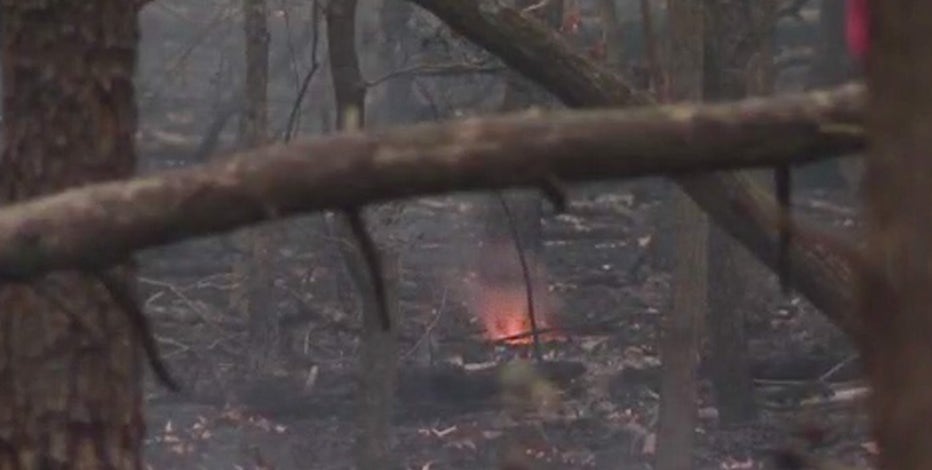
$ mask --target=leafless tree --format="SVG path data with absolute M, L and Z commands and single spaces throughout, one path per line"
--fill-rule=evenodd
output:
M 143 426 L 141 407 L 142 370 L 140 366 L 141 341 L 133 319 L 120 303 L 133 295 L 130 283 L 134 269 L 126 254 L 105 278 L 81 271 L 64 270 L 24 283 L 4 283 L 0 288 L 0 330 L 0 372 L 5 378 L 0 385 L 0 468 L 93 468 L 140 469 Z M 3 47 L 4 147 L 0 163 L 0 193 L 4 206 L 78 185 L 132 176 L 135 167 L 134 136 L 137 124 L 133 80 L 138 38 L 136 2 L 125 0 L 96 0 L 85 2 L 3 2 L 0 11 Z M 109 288 L 121 284 L 119 299 Z
M 672 307 L 664 316 L 661 333 L 661 357 L 663 364 L 656 468 L 662 470 L 687 469 L 692 467 L 694 436 L 697 413 L 697 369 L 701 328 L 706 316 L 707 243 L 709 223 L 705 215 L 686 194 L 678 191 L 673 196 L 673 206 L 670 211 L 675 229 L 675 258 L 672 283 L 673 294 Z M 670 44 L 669 75 L 674 100 L 701 101 L 703 88 L 704 22 L 703 3 L 695 0 L 670 0 L 669 5 Z

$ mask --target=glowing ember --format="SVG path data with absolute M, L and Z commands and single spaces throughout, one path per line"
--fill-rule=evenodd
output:
M 492 287 L 486 287 L 477 292 L 474 306 L 478 317 L 483 324 L 486 337 L 493 341 L 501 341 L 510 345 L 525 345 L 533 343 L 533 337 L 531 333 L 531 322 L 528 314 L 526 293 L 523 286 L 509 286 L 508 288 Z M 553 330 L 553 323 L 549 316 L 549 310 L 541 306 L 541 302 L 539 297 L 535 305 L 535 318 L 540 341 L 551 341 L 558 338 L 556 332 L 543 330 Z
M 471 267 L 475 270 L 465 279 L 466 296 L 471 312 L 481 323 L 484 328 L 484 336 L 491 341 L 514 345 L 532 345 L 531 323 L 528 313 L 527 296 L 524 273 L 512 240 L 496 240 L 481 247 Z M 561 335 L 555 331 L 555 323 L 552 315 L 557 309 L 555 296 L 548 291 L 546 281 L 547 275 L 545 267 L 536 259 L 530 257 L 526 260 L 532 281 L 532 293 L 534 300 L 534 311 L 538 336 L 541 341 L 557 340 Z

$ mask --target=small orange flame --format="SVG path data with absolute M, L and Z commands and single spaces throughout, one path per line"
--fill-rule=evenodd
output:
M 510 345 L 526 345 L 533 343 L 533 336 L 531 332 L 531 322 L 528 313 L 526 292 L 521 288 L 513 288 L 487 287 L 481 293 L 476 303 L 478 316 L 484 326 L 486 337 L 493 341 L 501 341 Z M 552 323 L 546 310 L 540 309 L 535 302 L 535 323 L 541 340 L 546 341 L 552 340 L 555 336 L 552 331 Z
M 483 246 L 478 253 L 474 267 L 477 271 L 467 278 L 466 288 L 471 311 L 484 327 L 484 336 L 491 341 L 514 345 L 528 345 L 534 342 L 528 308 L 527 288 L 522 267 L 513 245 L 507 241 L 497 241 Z M 536 259 L 528 258 L 527 267 L 530 274 L 536 327 L 540 341 L 551 341 L 559 338 L 552 315 L 556 308 L 556 299 L 548 290 L 545 280 L 547 276 L 545 267 Z

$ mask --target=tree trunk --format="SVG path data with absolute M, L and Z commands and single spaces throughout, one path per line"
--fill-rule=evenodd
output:
M 661 356 L 663 363 L 660 416 L 657 438 L 658 443 L 655 468 L 659 470 L 685 470 L 693 467 L 694 432 L 697 415 L 697 370 L 702 322 L 706 314 L 707 240 L 709 225 L 708 219 L 686 194 L 676 190 L 673 200 L 672 216 L 675 229 L 675 262 L 672 281 L 673 295 L 672 309 L 665 314 L 661 334 Z M 669 5 L 670 45 L 670 75 L 675 99 L 697 101 L 702 98 L 702 74 L 704 33 L 702 3 L 696 0 L 670 0 Z
M 395 326 L 398 320 L 397 310 L 398 258 L 394 252 L 382 253 L 383 272 L 375 274 L 383 278 L 391 325 L 387 331 L 382 329 L 374 281 L 370 274 L 367 262 L 362 253 L 346 218 L 341 216 L 332 220 L 331 229 L 341 241 L 336 243 L 347 271 L 360 296 L 363 331 L 360 341 L 356 448 L 354 452 L 358 469 L 383 468 L 388 469 L 395 468 L 397 464 L 391 453 L 392 443 L 391 421 L 398 365 Z M 339 129 L 358 128 L 365 124 L 365 102 L 366 90 L 361 75 L 355 43 L 356 0 L 334 0 L 329 4 L 327 14 L 328 43 Z
M 870 404 L 874 422 L 874 432 L 880 451 L 879 468 L 893 470 L 916 470 L 932 468 L 932 392 L 932 340 L 932 222 L 928 205 L 932 198 L 932 164 L 929 159 L 932 139 L 932 52 L 928 40 L 932 25 L 932 2 L 898 0 L 870 1 L 872 44 L 867 59 L 871 96 L 867 123 L 872 145 L 865 174 L 868 269 L 861 278 L 860 298 L 865 326 L 871 334 L 864 337 L 863 352 L 872 388 Z
M 239 233 L 233 235 L 242 257 L 234 267 L 234 273 L 240 282 L 233 292 L 235 309 L 247 319 L 249 340 L 247 373 L 270 373 L 280 366 L 282 342 L 275 299 L 273 265 L 274 239 L 271 225 L 246 228 Z M 267 24 L 267 6 L 265 0 L 243 0 L 245 55 L 244 105 L 240 122 L 239 135 L 241 147 L 248 148 L 260 146 L 268 142 L 269 31 Z
M 93 277 L 75 272 L 58 272 L 29 284 L 4 284 L 0 291 L 0 360 L 0 404 L 0 469 L 81 468 L 141 469 L 140 449 L 144 428 L 141 409 L 140 343 L 126 316 Z M 133 83 L 138 37 L 136 2 L 125 0 L 98 0 L 79 2 L 45 2 L 3 1 L 2 8 L 3 126 L 5 145 L 0 163 L 0 203 L 7 204 L 86 183 L 132 176 L 135 167 L 134 136 L 137 121 Z M 133 268 L 125 264 L 117 275 L 130 283 Z
M 759 269 L 758 264 L 735 240 L 720 227 L 714 226 L 709 235 L 709 334 L 713 389 L 721 421 L 725 425 L 751 421 L 756 415 L 749 364 L 745 323 L 745 310 L 749 309 L 747 292 L 758 290 L 767 274 Z M 739 99 L 753 89 L 760 94 L 771 88 L 772 35 L 768 33 L 774 25 L 776 4 L 771 0 L 758 0 L 754 2 L 735 2 L 724 0 L 705 0 L 708 37 L 705 46 L 705 96 L 707 100 Z M 748 45 L 748 38 L 760 38 Z

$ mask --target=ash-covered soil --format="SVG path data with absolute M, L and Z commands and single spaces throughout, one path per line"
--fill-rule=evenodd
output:
M 475 305 L 467 285 L 487 243 L 479 227 L 489 206 L 488 196 L 466 195 L 422 199 L 380 212 L 379 241 L 400 251 L 401 283 L 400 372 L 394 423 L 394 453 L 402 469 L 494 469 L 504 459 L 521 459 L 533 468 L 648 469 L 654 450 L 659 387 L 658 326 L 661 315 L 669 313 L 669 254 L 658 248 L 665 240 L 662 206 L 666 191 L 659 181 L 644 180 L 630 183 L 593 185 L 572 189 L 570 211 L 556 216 L 545 207 L 543 274 L 560 340 L 543 343 L 543 378 L 561 391 L 543 406 L 516 406 L 498 368 L 516 358 L 530 358 L 530 347 L 492 344 L 470 307 Z M 264 375 L 246 372 L 246 321 L 231 306 L 231 293 L 241 280 L 230 273 L 237 256 L 230 238 L 202 240 L 145 253 L 142 285 L 165 358 L 184 384 L 184 393 L 173 395 L 151 385 L 147 403 L 149 427 L 147 454 L 151 468 L 290 468 L 352 469 L 359 320 L 356 301 L 321 215 L 267 225 L 275 240 L 275 304 L 265 308 L 281 322 L 283 336 L 280 367 Z M 696 469 L 765 468 L 772 451 L 804 444 L 816 454 L 864 466 L 872 450 L 859 400 L 848 398 L 858 374 L 849 348 L 834 327 L 797 296 L 783 297 L 771 274 L 758 270 L 743 301 L 749 321 L 752 361 L 761 412 L 759 420 L 739 426 L 720 426 L 706 379 L 701 383 Z M 809 191 L 797 193 L 797 213 L 842 229 L 852 226 L 854 211 L 843 192 Z

